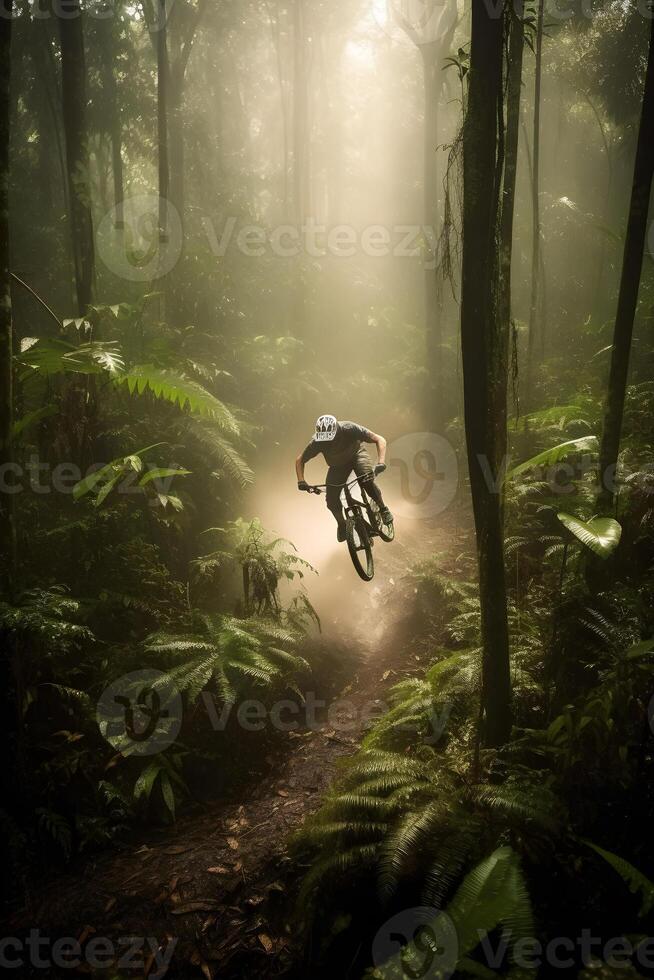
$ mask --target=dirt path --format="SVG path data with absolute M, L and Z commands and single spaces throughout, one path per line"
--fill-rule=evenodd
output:
M 416 657 L 399 651 L 381 656 L 369 650 L 357 675 L 341 693 L 343 709 L 330 715 L 331 726 L 286 733 L 286 747 L 276 754 L 269 773 L 240 804 L 215 803 L 195 808 L 170 828 L 148 834 L 144 841 L 120 854 L 106 853 L 45 884 L 33 897 L 30 910 L 20 910 L 11 924 L 18 936 L 34 928 L 50 938 L 74 937 L 84 943 L 93 937 L 107 937 L 127 954 L 126 936 L 151 937 L 155 949 L 175 945 L 167 976 L 265 977 L 283 974 L 298 957 L 297 945 L 287 926 L 298 869 L 293 867 L 287 851 L 288 838 L 319 805 L 334 776 L 339 759 L 357 750 L 366 713 L 400 677 L 416 669 Z M 134 963 L 143 962 L 143 953 L 134 954 Z M 144 975 L 142 965 L 134 975 Z M 71 975 L 68 970 L 53 975 Z
M 11 924 L 14 935 L 21 936 L 36 928 L 52 942 L 59 937 L 75 937 L 86 950 L 89 942 L 103 936 L 111 941 L 126 975 L 143 976 L 229 978 L 302 977 L 300 947 L 290 924 L 301 868 L 295 867 L 288 854 L 288 838 L 318 806 L 333 780 L 340 759 L 356 751 L 372 707 L 387 701 L 387 691 L 404 676 L 415 673 L 421 662 L 409 644 L 390 641 L 363 649 L 358 671 L 334 700 L 340 705 L 320 727 L 288 732 L 274 755 L 266 759 L 268 774 L 240 794 L 240 803 L 215 802 L 192 808 L 170 828 L 148 831 L 130 848 L 78 862 L 66 874 L 45 882 L 32 897 L 29 908 L 18 911 Z M 114 978 L 117 971 L 104 972 L 83 962 L 78 971 Z M 34 976 L 71 976 L 71 970 L 40 970 Z M 148 937 L 140 950 L 132 950 L 125 937 Z M 168 967 L 158 967 L 158 958 L 169 959 Z

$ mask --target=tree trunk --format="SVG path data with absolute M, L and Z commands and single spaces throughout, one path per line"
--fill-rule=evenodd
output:
M 6 475 L 13 461 L 12 440 L 13 412 L 13 371 L 12 367 L 13 341 L 10 277 L 9 234 L 9 177 L 11 42 L 12 11 L 10 1 L 5 7 L 5 16 L 0 17 L 0 470 Z M 8 493 L 0 493 L 0 553 L 2 557 L 0 564 L 0 592 L 5 596 L 10 593 L 14 580 L 16 549 L 13 504 L 14 496 Z
M 83 17 L 78 0 L 70 0 L 67 16 L 60 19 L 62 82 L 62 98 L 66 156 L 67 179 L 70 204 L 70 216 L 78 314 L 83 317 L 93 300 L 95 273 L 94 242 L 89 173 L 88 138 L 86 119 L 86 76 L 83 28 Z
M 423 64 L 425 122 L 424 127 L 424 222 L 428 238 L 425 243 L 424 275 L 425 291 L 425 318 L 427 361 L 428 365 L 426 407 L 427 415 L 438 432 L 443 424 L 443 398 L 442 325 L 437 283 L 436 262 L 436 243 L 438 223 L 438 197 L 437 193 L 438 171 L 436 150 L 438 142 L 438 110 L 442 81 L 440 66 L 441 45 L 436 42 L 419 46 Z
M 509 8 L 510 34 L 508 57 L 507 102 L 507 117 L 503 185 L 501 201 L 500 244 L 500 310 L 501 348 L 499 356 L 503 378 L 508 373 L 508 354 L 511 331 L 512 294 L 511 280 L 516 183 L 518 161 L 524 44 L 524 0 L 516 0 Z M 497 411 L 506 414 L 506 395 L 498 400 Z M 506 437 L 498 447 L 498 451 L 503 457 L 506 453 Z M 503 423 L 498 419 L 502 434 L 506 435 L 506 417 Z
M 484 742 L 491 747 L 502 744 L 511 732 L 511 692 L 501 496 L 486 478 L 490 470 L 496 481 L 501 475 L 502 459 L 497 457 L 506 437 L 502 417 L 497 418 L 495 408 L 506 395 L 506 377 L 501 371 L 502 330 L 499 315 L 497 244 L 499 200 L 498 178 L 499 168 L 498 148 L 501 144 L 502 77 L 504 17 L 491 15 L 484 0 L 472 0 L 472 31 L 467 114 L 463 134 L 464 185 L 461 326 L 465 429 L 472 499 L 477 539 L 483 652 L 482 693 Z
M 608 514 L 613 510 L 615 497 L 614 479 L 619 451 L 634 321 L 637 305 L 647 228 L 652 181 L 654 172 L 654 21 L 652 21 L 649 52 L 637 145 L 631 196 L 624 249 L 622 270 L 614 330 L 612 351 L 600 453 L 600 474 L 601 484 L 598 505 L 600 512 Z
M 310 202 L 310 154 L 307 53 L 307 47 L 304 0 L 295 0 L 293 11 L 294 25 L 293 36 L 294 52 L 293 105 L 293 215 L 301 238 L 302 234 L 301 230 L 309 216 Z M 307 332 L 307 285 L 302 250 L 295 260 L 295 269 L 292 318 L 295 325 L 297 337 L 304 337 Z
M 185 187 L 184 120 L 184 74 L 175 66 L 170 75 L 169 110 L 168 121 L 169 141 L 170 187 L 170 202 L 177 211 L 183 227 L 184 222 L 185 196 Z
M 525 399 L 528 409 L 533 408 L 533 380 L 536 334 L 539 327 L 539 320 L 541 257 L 541 229 L 539 196 L 540 184 L 540 125 L 541 103 L 542 61 L 544 7 L 544 0 L 539 0 L 536 31 L 535 66 L 534 111 L 532 181 L 532 217 L 533 225 L 531 279 L 531 295 L 528 340 Z
M 124 197 L 124 182 L 122 152 L 122 128 L 121 109 L 115 71 L 116 49 L 115 33 L 116 27 L 116 19 L 112 17 L 106 21 L 104 27 L 107 35 L 103 38 L 102 50 L 103 60 L 103 86 L 108 96 L 110 117 L 108 126 L 111 145 L 113 188 L 113 194 L 115 211 L 114 228 L 119 231 L 124 229 L 123 205 Z
M 159 235 L 160 243 L 166 243 L 167 217 L 167 209 L 169 190 L 168 131 L 168 88 L 169 70 L 167 42 L 166 0 L 159 0 L 159 13 L 160 19 L 157 32 L 157 135 L 158 157 L 159 207 Z
M 304 0 L 295 0 L 294 11 L 294 102 L 293 163 L 294 217 L 300 228 L 308 215 L 309 205 L 309 135 L 308 112 L 308 82 L 305 19 Z
M 275 51 L 282 131 L 283 176 L 282 187 L 283 205 L 282 214 L 285 221 L 288 215 L 290 160 L 288 104 L 286 80 L 284 69 L 284 59 L 282 51 L 280 20 L 279 12 L 273 12 L 269 5 L 268 10 L 273 43 Z

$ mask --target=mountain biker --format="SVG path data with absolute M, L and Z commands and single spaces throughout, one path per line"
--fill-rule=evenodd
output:
M 304 477 L 304 470 L 307 462 L 321 453 L 329 467 L 326 480 L 327 485 L 326 504 L 338 523 L 337 539 L 340 543 L 346 540 L 345 523 L 341 501 L 341 488 L 353 470 L 357 477 L 365 477 L 365 491 L 379 507 L 384 525 L 393 522 L 393 515 L 384 502 L 379 488 L 373 478 L 386 470 L 385 458 L 387 444 L 385 438 L 352 421 L 338 421 L 333 415 L 322 415 L 316 422 L 314 438 L 296 459 L 296 471 L 299 491 L 309 491 L 309 486 Z M 377 446 L 378 462 L 373 468 L 367 452 L 361 443 L 373 443 Z

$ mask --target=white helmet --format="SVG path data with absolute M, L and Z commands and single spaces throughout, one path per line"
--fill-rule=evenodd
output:
M 331 415 L 323 415 L 316 421 L 315 434 L 316 441 L 331 441 L 336 437 L 338 423 L 335 417 Z

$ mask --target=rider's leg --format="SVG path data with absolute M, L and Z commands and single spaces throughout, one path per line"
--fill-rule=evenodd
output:
M 326 492 L 326 503 L 328 508 L 332 513 L 338 525 L 338 540 L 345 540 L 345 520 L 341 500 L 341 494 L 342 486 L 346 481 L 351 471 L 351 467 L 333 466 L 328 469 L 326 480 L 327 485 Z
M 358 452 L 354 465 L 354 471 L 358 477 L 364 476 L 368 477 L 364 484 L 366 492 L 369 496 L 378 506 L 382 514 L 382 520 L 388 524 L 393 518 L 391 513 L 384 502 L 381 491 L 374 479 L 372 466 L 369 455 L 363 447 Z
M 374 480 L 373 469 L 369 455 L 365 449 L 361 448 L 356 457 L 354 464 L 354 471 L 357 477 L 367 477 L 364 484 L 366 492 L 377 504 L 381 510 L 385 506 L 380 489 Z

